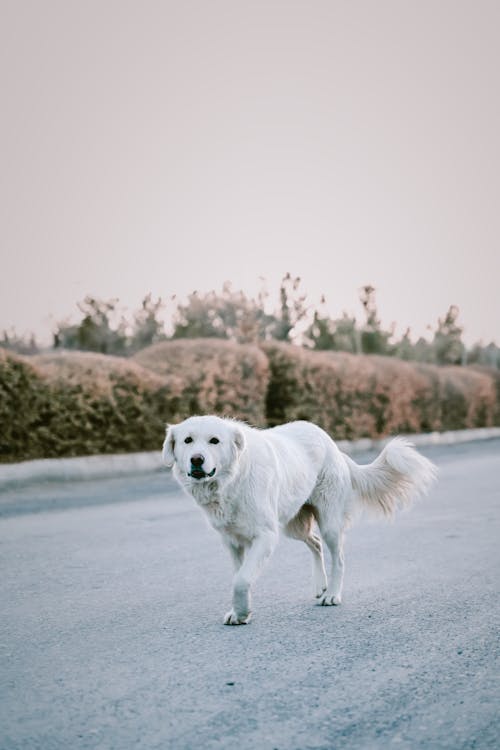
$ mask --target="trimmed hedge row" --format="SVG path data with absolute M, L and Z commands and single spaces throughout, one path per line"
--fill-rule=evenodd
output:
M 158 436 L 163 432 L 167 414 L 176 401 L 176 382 L 167 382 L 135 364 L 117 358 L 94 354 L 78 353 L 23 358 L 0 352 L 0 456 L 2 461 L 13 461 L 47 457 L 70 456 L 148 450 L 158 448 Z
M 313 352 L 288 345 L 273 343 L 263 347 L 270 363 L 271 375 L 267 398 L 267 418 L 270 425 L 298 419 L 306 419 L 317 423 L 338 439 L 373 438 L 391 434 L 437 431 L 489 426 L 500 423 L 499 398 L 493 373 L 460 367 L 440 367 L 416 364 L 381 356 L 365 356 L 331 352 Z
M 269 379 L 269 368 L 267 358 L 258 347 L 216 339 L 187 339 L 160 343 L 149 347 L 136 354 L 133 359 L 142 366 L 162 376 L 174 376 L 182 380 L 185 401 L 183 415 L 215 413 L 239 418 L 260 426 L 266 426 L 266 396 Z
M 256 347 L 239 347 L 234 344 L 201 340 L 197 345 L 191 341 L 150 347 L 133 360 L 92 353 L 68 352 L 22 357 L 0 349 L 0 461 L 6 462 L 40 458 L 154 450 L 160 447 L 164 436 L 166 423 L 179 421 L 193 413 L 213 411 L 230 416 L 238 416 L 256 424 L 265 424 L 264 406 L 268 380 L 267 359 Z M 140 364 L 141 358 L 151 365 L 149 369 Z
M 16 461 L 36 458 L 152 450 L 161 447 L 166 422 L 176 422 L 194 413 L 213 413 L 238 417 L 258 426 L 272 425 L 296 419 L 306 419 L 316 422 L 338 439 L 500 425 L 500 373 L 483 368 L 439 367 L 409 363 L 384 357 L 308 351 L 291 345 L 271 343 L 258 347 L 217 340 L 201 339 L 166 342 L 148 348 L 129 359 L 90 353 L 72 352 L 22 357 L 0 349 L 0 461 Z

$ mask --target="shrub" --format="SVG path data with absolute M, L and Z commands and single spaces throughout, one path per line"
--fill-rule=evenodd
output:
M 17 460 L 38 455 L 36 448 L 38 440 L 37 433 L 39 415 L 44 406 L 50 399 L 50 389 L 40 378 L 34 367 L 27 363 L 25 358 L 0 348 L 0 461 Z
M 379 356 L 367 356 L 328 352 L 312 352 L 287 345 L 270 343 L 262 346 L 269 359 L 271 375 L 267 399 L 267 419 L 271 425 L 294 419 L 309 419 L 320 425 L 338 439 L 348 439 L 360 437 L 376 437 L 392 434 L 486 426 L 494 424 L 497 407 L 494 382 L 491 377 L 466 368 L 419 365 Z
M 1 445 L 1 457 L 2 461 L 23 460 L 41 457 L 70 456 L 148 450 L 160 447 L 167 419 L 176 419 L 180 406 L 180 385 L 175 378 L 162 378 L 136 364 L 119 358 L 91 353 L 64 353 L 21 358 L 2 352 L 0 380 L 0 413 L 4 427 Z
M 240 418 L 257 425 L 268 426 L 296 419 L 308 419 L 320 425 L 338 440 L 406 433 L 479 427 L 500 424 L 500 373 L 487 368 L 443 367 L 405 362 L 386 357 L 314 351 L 279 342 L 262 344 L 262 348 L 220 340 L 194 339 L 157 343 L 129 359 L 93 353 L 65 352 L 26 357 L 0 349 L 0 461 L 160 449 L 166 422 L 176 422 L 192 414 L 216 413 Z
M 496 400 L 496 406 L 494 411 L 493 424 L 496 425 L 500 425 L 500 370 L 496 367 L 484 365 L 475 365 L 468 368 L 466 368 L 472 372 L 476 372 L 486 377 L 492 381 Z
M 240 418 L 253 424 L 262 426 L 266 424 L 265 406 L 269 375 L 267 360 L 263 352 L 253 345 L 237 344 L 233 342 L 215 339 L 187 339 L 160 343 L 147 348 L 135 355 L 133 360 L 161 376 L 174 376 L 182 381 L 183 416 L 212 413 Z

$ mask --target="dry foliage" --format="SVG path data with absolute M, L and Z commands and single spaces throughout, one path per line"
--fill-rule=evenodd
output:
M 272 425 L 295 419 L 307 419 L 317 423 L 338 439 L 477 427 L 500 424 L 500 373 L 486 368 L 442 367 L 411 363 L 380 356 L 366 356 L 335 352 L 312 352 L 289 344 L 267 343 L 260 348 L 221 340 L 189 339 L 158 343 L 127 359 L 93 353 L 71 352 L 21 357 L 0 348 L 0 461 L 14 461 L 35 458 L 160 449 L 166 422 L 176 422 L 192 414 L 216 413 L 240 418 L 257 425 Z
M 338 439 L 348 439 L 360 437 L 376 437 L 393 434 L 487 426 L 495 423 L 499 411 L 493 378 L 488 373 L 480 373 L 468 368 L 419 365 L 385 357 L 329 352 L 313 352 L 288 345 L 272 343 L 263 347 L 270 361 L 271 378 L 267 401 L 267 418 L 271 425 L 294 419 L 308 419 L 320 425 Z
M 37 434 L 40 422 L 40 416 L 50 399 L 50 390 L 40 378 L 34 367 L 29 364 L 24 357 L 12 353 L 0 348 L 0 457 L 1 461 L 18 460 L 49 454 L 38 453 L 36 448 L 38 441 Z
M 161 375 L 176 376 L 183 381 L 183 416 L 212 413 L 240 418 L 256 425 L 266 425 L 265 407 L 269 376 L 268 360 L 260 349 L 255 346 L 208 338 L 176 340 L 157 344 L 147 348 L 135 355 L 134 360 L 143 366 Z
M 33 356 L 28 360 L 47 381 L 92 391 L 100 395 L 112 398 L 117 383 L 124 382 L 131 387 L 146 387 L 154 390 L 164 386 L 165 380 L 149 370 L 130 360 L 120 357 L 89 352 L 64 351 Z
M 134 363 L 110 356 L 77 352 L 19 358 L 2 350 L 0 358 L 0 416 L 3 427 L 0 445 L 0 456 L 3 461 L 23 460 L 41 457 L 70 456 L 147 450 L 156 449 L 162 440 L 166 421 L 178 416 L 180 385 L 175 379 L 161 378 Z
M 486 376 L 493 381 L 496 398 L 496 407 L 493 422 L 496 425 L 500 425 L 500 370 L 496 367 L 481 365 L 474 365 L 467 369 L 473 372 L 474 371 Z

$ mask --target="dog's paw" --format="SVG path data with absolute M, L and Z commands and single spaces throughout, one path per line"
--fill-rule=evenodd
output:
M 226 614 L 224 618 L 224 625 L 244 625 L 248 623 L 251 617 L 251 611 L 245 615 L 238 615 L 232 610 Z
M 314 591 L 314 597 L 317 599 L 321 598 L 326 591 L 327 590 L 327 586 L 322 587 L 320 586 L 321 587 L 316 587 Z
M 332 595 L 327 593 L 323 595 L 319 598 L 318 604 L 322 606 L 336 606 L 341 604 L 341 595 Z

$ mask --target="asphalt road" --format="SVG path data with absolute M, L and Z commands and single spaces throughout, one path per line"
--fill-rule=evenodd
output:
M 392 523 L 360 521 L 347 536 L 345 601 L 340 608 L 319 608 L 310 600 L 310 558 L 305 545 L 285 539 L 257 585 L 252 624 L 233 628 L 221 625 L 230 600 L 230 566 L 226 552 L 191 500 L 174 491 L 167 475 L 27 488 L 0 498 L 5 517 L 0 521 L 0 749 L 163 749 L 300 750 L 410 748 L 482 749 L 500 747 L 498 667 L 500 528 L 500 440 L 424 451 L 440 466 L 440 480 L 430 497 Z

